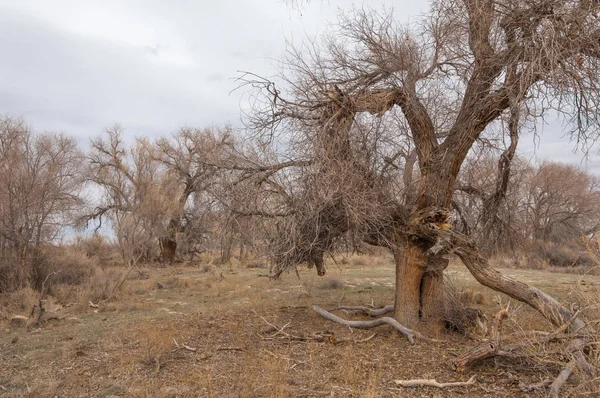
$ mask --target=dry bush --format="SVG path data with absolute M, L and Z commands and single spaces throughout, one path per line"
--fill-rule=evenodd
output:
M 353 256 L 350 261 L 351 265 L 355 267 L 363 267 L 368 265 L 368 263 L 367 259 L 363 256 Z
M 135 350 L 129 350 L 128 355 L 123 355 L 120 351 L 114 359 L 115 366 L 120 367 L 119 372 L 132 370 L 135 365 L 140 365 L 148 372 L 154 374 L 169 361 L 177 340 L 183 343 L 185 340 L 178 335 L 178 326 L 174 324 L 158 324 L 148 323 L 141 326 L 133 328 L 129 327 L 120 328 L 114 336 L 114 341 L 108 344 L 112 344 L 126 348 L 135 347 Z
M 185 289 L 189 288 L 190 284 L 190 279 L 188 278 L 181 278 L 177 276 L 173 276 L 162 283 L 163 287 L 171 289 Z
M 530 251 L 531 254 L 529 259 L 534 267 L 545 269 L 548 266 L 568 268 L 575 267 L 595 267 L 593 259 L 590 254 L 586 251 L 586 247 L 579 242 L 575 241 L 571 241 L 563 243 L 537 241 L 533 245 Z
M 593 325 L 596 330 L 600 324 L 600 296 L 597 291 L 585 291 L 580 285 L 577 290 L 577 301 L 581 308 L 582 313 L 589 324 Z M 573 395 L 595 396 L 600 390 L 600 377 L 590 378 L 583 374 L 578 369 L 576 373 L 581 383 L 577 386 Z M 600 335 L 596 332 L 587 336 L 590 342 L 590 346 L 592 351 L 589 356 L 590 364 L 596 368 L 600 367 Z M 567 355 L 567 352 L 562 353 Z
M 37 302 L 40 294 L 28 286 L 10 293 L 0 293 L 0 306 L 1 312 L 8 315 L 21 314 L 26 315 Z
M 265 261 L 256 260 L 254 261 L 252 261 L 247 264 L 246 267 L 252 269 L 264 269 L 268 268 L 268 266 Z
M 87 282 L 96 272 L 98 267 L 96 262 L 88 257 L 83 253 L 71 248 L 57 248 L 51 247 L 39 251 L 34 257 L 32 263 L 32 267 L 34 271 L 34 278 L 32 281 L 34 287 L 39 290 L 46 277 L 53 272 L 55 273 L 49 280 L 50 293 L 53 285 L 61 284 L 68 285 L 81 285 Z
M 3 254 L 0 260 L 0 293 L 10 293 L 29 285 L 28 281 L 29 279 L 29 267 L 27 267 L 25 262 L 21 261 L 14 253 L 9 252 L 4 254 Z
M 324 280 L 318 284 L 318 288 L 326 290 L 330 290 L 343 289 L 344 287 L 344 283 L 340 280 L 336 278 L 329 278 Z
M 45 248 L 31 250 L 27 255 L 20 260 L 9 254 L 5 255 L 0 262 L 0 292 L 9 292 L 17 290 L 26 286 L 30 286 L 34 289 L 41 290 L 42 285 L 48 276 L 46 287 L 51 291 L 52 287 L 59 284 L 70 285 L 82 285 L 93 276 L 97 268 L 97 263 L 82 253 L 72 248 L 58 247 L 43 247 Z
M 110 243 L 104 236 L 96 234 L 89 237 L 78 237 L 75 247 L 77 250 L 82 252 L 89 257 L 96 260 L 99 265 L 103 267 L 111 265 L 115 265 L 120 263 L 120 259 L 118 251 L 114 244 Z
M 117 292 L 118 288 L 122 281 L 123 275 L 123 271 L 116 269 L 106 268 L 108 269 L 100 270 L 83 286 L 83 293 L 87 299 L 96 302 L 102 300 L 116 299 L 115 294 Z
M 481 309 L 473 307 L 476 305 L 482 305 L 487 302 L 483 293 L 461 288 L 452 283 L 450 280 L 446 280 L 445 286 L 444 317 L 444 323 L 447 330 L 466 335 L 470 333 L 485 321 L 485 315 Z
M 572 358 L 570 347 L 571 339 L 566 335 L 559 333 L 556 339 L 549 340 L 533 336 L 527 333 L 540 328 L 539 320 L 527 319 L 527 315 L 519 313 L 519 317 L 511 320 L 511 328 L 519 335 L 526 335 L 531 336 L 526 338 L 523 349 L 517 356 L 522 363 L 526 363 L 529 368 L 546 374 L 548 380 L 553 380 L 556 376 Z M 600 296 L 597 291 L 588 290 L 585 283 L 574 287 L 570 293 L 571 307 L 579 309 L 581 318 L 591 327 L 583 335 L 589 342 L 589 351 L 586 351 L 586 358 L 590 365 L 597 368 L 600 364 L 600 335 L 595 331 L 600 323 Z M 579 366 L 573 366 L 573 372 L 568 380 L 574 386 L 563 396 L 568 397 L 584 396 L 589 397 L 596 397 L 600 388 L 600 377 L 587 375 Z M 507 339 L 509 335 L 508 331 L 504 334 L 503 339 Z

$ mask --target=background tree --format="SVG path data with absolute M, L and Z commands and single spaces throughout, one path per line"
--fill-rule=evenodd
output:
M 177 196 L 176 208 L 171 210 L 171 215 L 164 235 L 159 237 L 161 245 L 161 254 L 163 258 L 172 260 L 177 248 L 177 234 L 183 234 L 187 227 L 194 226 L 195 233 L 185 235 L 190 238 L 202 234 L 201 227 L 198 223 L 200 215 L 199 196 L 208 192 L 217 182 L 217 173 L 230 162 L 227 158 L 234 152 L 234 143 L 232 131 L 229 127 L 221 130 L 205 129 L 182 129 L 171 139 L 159 139 L 156 144 L 156 152 L 155 157 L 165 168 L 166 178 L 172 180 L 176 186 L 176 191 L 171 191 L 171 195 Z M 187 209 L 194 204 L 195 217 L 190 217 L 191 213 Z M 188 203 L 193 194 L 199 194 L 194 203 Z
M 0 291 L 18 288 L 29 282 L 32 278 L 43 279 L 46 275 L 33 275 L 28 260 L 31 250 L 48 244 L 55 243 L 61 232 L 73 222 L 75 214 L 83 204 L 81 193 L 82 176 L 80 166 L 84 158 L 74 140 L 59 134 L 35 134 L 22 120 L 5 116 L 0 118 L 0 242 L 3 260 L 0 272 Z
M 106 131 L 105 136 L 92 140 L 92 148 L 88 156 L 89 168 L 87 172 L 87 180 L 102 191 L 102 197 L 95 209 L 82 217 L 80 222 L 98 221 L 97 229 L 101 227 L 103 219 L 107 218 L 113 228 L 122 259 L 128 270 L 132 269 L 143 256 L 150 256 L 156 239 L 163 227 L 162 220 L 177 211 L 176 198 L 167 193 L 177 190 L 177 184 L 166 178 L 159 172 L 159 164 L 153 160 L 152 150 L 147 141 L 138 140 L 128 149 L 123 141 L 121 129 L 117 127 Z
M 541 165 L 531 179 L 527 200 L 527 211 L 531 234 L 535 238 L 541 240 L 563 241 L 574 236 L 590 235 L 598 231 L 600 227 L 600 186 L 597 178 L 571 165 L 545 162 Z

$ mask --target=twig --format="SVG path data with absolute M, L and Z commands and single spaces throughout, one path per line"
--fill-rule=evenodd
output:
M 182 348 L 187 350 L 189 351 L 196 352 L 197 350 L 197 348 L 194 348 L 187 345 L 183 344 L 180 346 L 175 339 L 174 337 L 173 340 L 177 348 L 174 350 L 173 351 L 173 352 L 178 350 Z
M 378 333 L 375 333 L 370 336 L 366 338 L 359 340 L 355 341 L 355 343 L 362 343 L 367 342 L 373 339 L 377 334 Z
M 243 348 L 237 347 L 220 347 L 216 348 L 216 351 L 243 351 Z
M 519 388 L 523 393 L 529 392 L 547 387 L 548 385 L 552 384 L 552 380 L 548 378 L 545 379 L 537 383 L 527 385 L 522 383 L 519 383 Z
M 43 305 L 45 300 L 44 301 L 44 297 L 46 292 L 46 284 L 50 277 L 57 274 L 57 272 L 53 271 L 47 275 L 42 284 L 41 289 L 40 296 L 38 300 L 38 304 L 33 306 L 30 317 L 34 315 L 36 308 L 39 310 L 39 313 L 35 324 L 39 325 L 42 321 L 43 315 L 45 314 L 46 310 Z
M 195 348 L 188 346 L 184 344 L 182 344 L 182 347 L 187 350 L 189 351 L 196 352 L 197 350 L 197 348 Z
M 274 337 L 278 335 L 278 334 L 282 334 L 289 337 L 291 335 L 287 333 L 283 331 L 283 330 L 291 324 L 291 321 L 290 321 L 280 328 L 273 324 L 269 322 L 263 317 L 260 318 L 268 325 L 273 328 L 277 331 L 276 333 L 270 336 L 270 337 Z
M 457 387 L 464 386 L 474 385 L 476 381 L 476 377 L 472 376 L 468 381 L 464 382 L 456 382 L 440 383 L 433 379 L 430 380 L 426 379 L 402 380 L 394 380 L 394 384 L 407 388 L 414 387 L 427 386 L 439 388 Z

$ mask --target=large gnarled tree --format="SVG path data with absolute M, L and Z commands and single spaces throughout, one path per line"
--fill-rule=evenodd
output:
M 279 268 L 291 267 L 301 261 L 322 262 L 322 256 L 341 235 L 354 231 L 364 240 L 389 247 L 396 257 L 396 297 L 394 318 L 407 328 L 419 327 L 422 322 L 439 324 L 445 261 L 442 256 L 450 252 L 457 254 L 479 282 L 533 306 L 555 325 L 572 324 L 576 330 L 585 327 L 580 320 L 571 321 L 573 314 L 540 290 L 511 279 L 490 268 L 469 238 L 448 229 L 449 214 L 459 172 L 475 142 L 485 136 L 487 129 L 505 115 L 511 122 L 510 134 L 513 144 L 500 162 L 498 191 L 490 200 L 491 209 L 506 189 L 504 174 L 517 142 L 519 120 L 532 119 L 551 109 L 572 118 L 573 133 L 583 141 L 598 132 L 598 71 L 600 52 L 600 4 L 593 1 L 440 0 L 432 2 L 430 14 L 417 24 L 398 26 L 390 13 L 382 15 L 369 11 L 357 11 L 341 19 L 335 35 L 327 36 L 324 48 L 311 47 L 292 52 L 284 62 L 281 87 L 246 74 L 243 78 L 266 94 L 263 101 L 257 101 L 252 123 L 270 139 L 278 136 L 300 157 L 312 158 L 303 172 L 304 192 L 296 195 L 286 236 L 289 244 Z M 396 159 L 393 148 L 382 146 L 378 139 L 392 135 L 410 137 L 416 153 L 419 175 L 413 202 L 404 205 L 393 190 L 389 164 Z M 393 132 L 375 127 L 377 118 L 386 119 L 398 113 L 403 122 Z M 574 338 L 572 354 L 586 372 L 594 372 L 580 352 L 585 339 Z M 368 147 L 358 139 L 366 127 L 373 133 Z

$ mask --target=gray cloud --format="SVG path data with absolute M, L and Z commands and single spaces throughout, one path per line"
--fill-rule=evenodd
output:
M 296 43 L 324 31 L 329 21 L 334 21 L 338 8 L 348 9 L 351 3 L 346 0 L 315 1 L 298 13 L 276 0 L 172 1 L 144 0 L 89 2 L 30 0 L 0 0 L 0 112 L 22 116 L 39 130 L 60 130 L 84 140 L 119 122 L 130 135 L 150 135 L 167 134 L 184 125 L 193 126 L 220 125 L 226 123 L 240 124 L 240 107 L 247 107 L 240 91 L 231 91 L 237 86 L 233 79 L 241 69 L 269 77 L 275 73 L 272 61 L 285 52 L 286 36 Z M 572 153 L 572 146 L 561 137 L 562 125 L 545 126 L 541 142 L 536 148 L 529 136 L 521 140 L 520 150 L 525 157 L 551 159 L 578 164 L 600 174 L 600 158 L 594 154 L 581 164 L 582 155 Z M 415 15 L 427 7 L 426 2 L 382 0 L 381 4 L 396 7 L 398 17 Z

